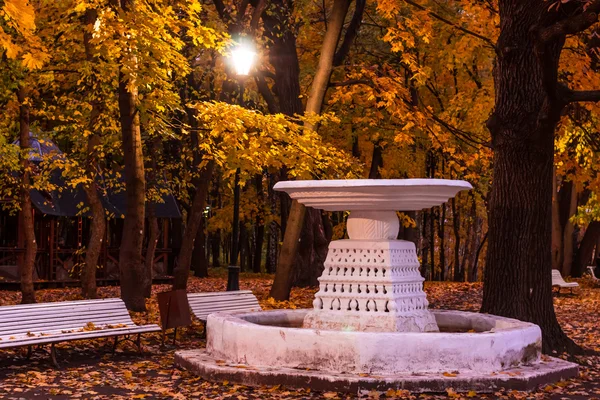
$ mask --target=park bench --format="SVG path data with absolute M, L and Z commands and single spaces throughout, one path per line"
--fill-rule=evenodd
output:
M 578 287 L 579 287 L 579 284 L 575 282 L 568 282 L 564 281 L 563 277 L 561 276 L 560 271 L 553 269 L 552 272 L 552 287 L 557 286 L 558 288 L 558 294 L 562 288 L 569 288 L 573 293 L 573 288 Z
M 208 315 L 217 312 L 261 311 L 261 308 L 256 298 L 250 290 L 241 290 L 237 291 L 216 292 L 200 293 L 187 293 L 188 301 L 191 309 L 196 318 L 205 323 Z
M 141 334 L 160 331 L 160 327 L 154 324 L 139 326 L 132 321 L 123 301 L 116 298 L 106 299 L 58 302 L 4 306 L 0 306 L 0 349 L 23 347 L 28 347 L 28 359 L 34 346 L 50 345 L 50 355 L 53 363 L 58 367 L 56 356 L 55 344 L 61 342 L 102 338 L 114 337 L 113 353 L 119 341 L 134 341 L 129 337 L 137 335 L 136 345 L 141 353 Z

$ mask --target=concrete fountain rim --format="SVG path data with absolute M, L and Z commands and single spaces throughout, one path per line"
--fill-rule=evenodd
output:
M 526 343 L 532 344 L 541 333 L 536 325 L 512 319 L 483 314 L 449 310 L 431 310 L 438 319 L 454 315 L 494 319 L 508 325 L 492 332 L 422 333 L 400 332 L 346 332 L 263 325 L 244 320 L 259 315 L 263 317 L 286 315 L 299 318 L 309 310 L 270 310 L 261 312 L 223 313 L 211 314 L 208 319 L 208 332 L 207 349 L 178 351 L 175 355 L 176 364 L 212 381 L 226 380 L 246 385 L 281 385 L 300 388 L 309 387 L 314 390 L 349 392 L 357 393 L 366 390 L 406 389 L 415 392 L 442 392 L 451 387 L 457 391 L 490 392 L 502 387 L 520 390 L 531 390 L 540 385 L 576 376 L 578 372 L 578 365 L 557 358 L 543 357 L 524 365 L 510 366 L 498 371 L 484 371 L 478 368 L 456 371 L 450 368 L 445 371 L 380 373 L 348 372 L 288 365 L 274 360 L 276 349 L 269 352 L 268 346 L 281 339 L 289 346 L 297 346 L 295 356 L 320 345 L 316 342 L 306 341 L 308 337 L 292 333 L 309 333 L 311 340 L 317 338 L 326 342 L 330 336 L 342 336 L 352 339 L 344 343 L 357 344 L 377 334 L 378 346 L 386 346 L 392 337 L 399 343 L 408 343 L 416 337 L 436 339 L 440 349 L 447 347 L 452 348 L 451 341 L 467 339 L 465 351 L 471 351 L 470 356 L 474 361 L 479 349 L 491 344 L 503 342 L 503 335 L 510 339 L 523 335 Z M 253 363 L 253 356 L 260 358 L 264 354 L 263 360 L 273 358 L 271 363 Z M 381 354 L 393 352 L 390 348 L 383 348 Z M 477 345 L 477 338 L 482 338 L 483 347 Z M 231 358 L 219 351 L 230 352 Z M 248 353 L 255 346 L 255 355 Z M 258 334 L 261 339 L 252 339 Z
M 521 331 L 524 329 L 531 329 L 539 332 L 539 327 L 532 323 L 522 321 L 515 319 L 477 312 L 439 309 L 430 309 L 429 311 L 437 317 L 450 316 L 457 316 L 469 318 L 488 318 L 508 325 L 504 327 L 496 327 L 484 331 L 466 332 L 462 331 L 458 332 L 377 332 L 345 331 L 318 329 L 262 324 L 250 321 L 245 318 L 283 314 L 291 315 L 298 314 L 297 318 L 303 317 L 312 309 L 275 309 L 249 312 L 219 312 L 211 314 L 208 318 L 217 319 L 241 326 L 256 326 L 265 327 L 265 329 L 278 329 L 283 328 L 287 330 L 304 331 L 312 331 L 320 335 L 337 334 L 360 337 L 361 336 L 370 336 L 374 334 L 380 335 L 405 336 L 409 337 L 414 336 L 420 337 L 425 334 L 434 337 L 443 337 L 448 335 L 475 336 L 485 334 L 494 334 L 513 331 Z M 442 326 L 447 326 L 443 320 L 437 323 Z

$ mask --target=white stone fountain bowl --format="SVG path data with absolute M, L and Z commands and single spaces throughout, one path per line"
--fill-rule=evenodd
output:
M 207 352 L 210 357 L 232 364 L 242 364 L 250 367 L 293 368 L 304 370 L 316 370 L 332 373 L 366 374 L 383 376 L 401 373 L 447 373 L 476 372 L 482 374 L 493 373 L 525 364 L 539 362 L 541 351 L 541 331 L 537 325 L 516 320 L 485 314 L 454 311 L 432 311 L 441 330 L 453 330 L 459 332 L 417 333 L 360 332 L 319 330 L 299 328 L 308 310 L 277 310 L 271 311 L 231 314 L 227 313 L 209 314 L 207 321 Z
M 328 211 L 374 210 L 379 211 L 394 210 L 409 211 L 416 211 L 443 204 L 462 190 L 473 189 L 469 182 L 458 180 L 434 179 L 352 179 L 350 180 L 320 180 L 286 181 L 279 182 L 274 186 L 274 190 L 287 192 L 291 198 L 307 206 Z

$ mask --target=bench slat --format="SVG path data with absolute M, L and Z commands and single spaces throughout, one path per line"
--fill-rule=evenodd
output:
M 105 310 L 98 309 L 79 313 L 74 311 L 62 311 L 54 313 L 41 314 L 36 316 L 19 317 L 18 315 L 9 316 L 4 316 L 0 314 L 0 328 L 5 325 L 16 322 L 21 323 L 26 323 L 30 321 L 35 321 L 50 320 L 66 318 L 73 320 L 78 319 L 83 320 L 97 317 L 108 316 L 130 318 L 129 313 L 118 310 Z
M 138 326 L 134 328 L 110 329 L 62 334 L 22 338 L 18 338 L 5 342 L 0 340 L 0 348 L 21 347 L 31 345 L 56 343 L 68 341 L 90 339 L 115 336 L 120 336 L 130 334 L 136 334 L 156 332 L 160 331 L 162 329 L 157 325 L 146 325 L 144 326 Z
M 225 296 L 248 295 L 248 294 L 254 296 L 251 290 L 240 290 L 238 291 L 213 292 L 195 293 L 188 293 L 188 298 L 192 297 L 193 298 L 197 298 L 208 297 L 212 298 L 216 297 Z
M 47 323 L 42 325 L 34 326 L 13 327 L 9 329 L 0 329 L 0 337 L 10 335 L 16 333 L 25 333 L 29 332 L 34 333 L 39 332 L 67 330 L 80 329 L 86 326 L 86 324 L 62 323 L 59 322 L 52 324 Z M 109 325 L 115 326 L 116 325 L 125 325 L 127 326 L 134 325 L 131 321 L 123 319 L 109 319 L 111 320 L 95 321 L 94 325 L 98 327 L 103 327 Z

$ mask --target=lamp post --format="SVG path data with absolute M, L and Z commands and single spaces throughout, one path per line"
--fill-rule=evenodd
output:
M 234 185 L 234 204 L 233 215 L 232 242 L 228 272 L 227 291 L 232 291 L 239 290 L 239 276 L 240 268 L 238 264 L 239 242 L 239 222 L 240 190 L 239 182 L 240 174 L 240 168 L 238 167 L 235 172 Z M 248 75 L 256 57 L 256 53 L 251 45 L 241 42 L 234 47 L 231 51 L 231 57 L 232 65 L 238 78 L 239 86 L 239 93 L 238 102 L 240 106 L 244 107 L 244 80 Z

